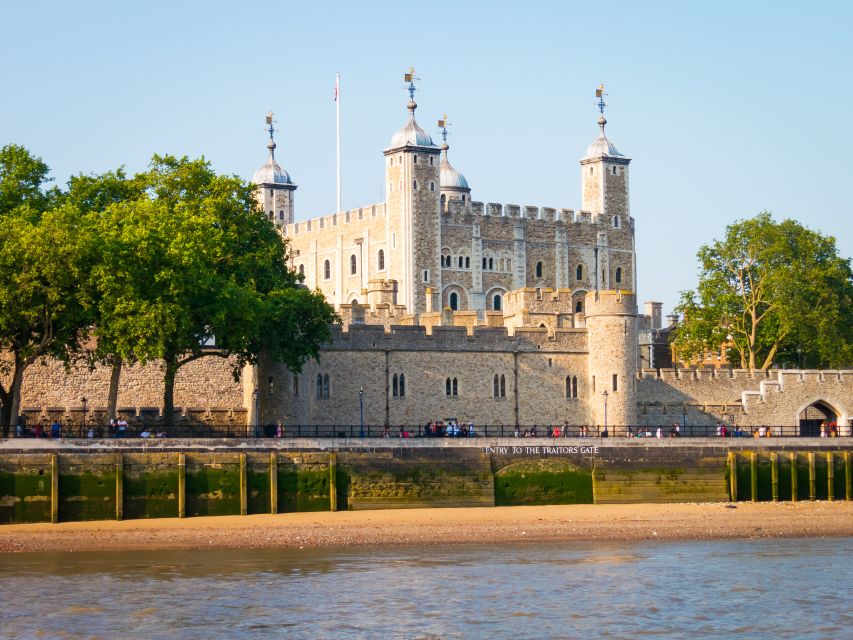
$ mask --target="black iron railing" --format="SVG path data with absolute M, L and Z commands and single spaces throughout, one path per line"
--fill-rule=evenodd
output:
M 8 429 L 7 437 L 40 438 L 282 438 L 508 438 L 626 438 L 675 438 L 716 437 L 725 438 L 748 437 L 849 437 L 850 428 L 836 427 L 816 428 L 812 426 L 772 426 L 750 427 L 703 425 L 618 426 L 588 425 L 442 425 L 289 425 L 281 427 L 275 424 L 255 425 L 174 424 L 129 424 L 125 426 L 102 424 L 70 424 L 55 423 Z

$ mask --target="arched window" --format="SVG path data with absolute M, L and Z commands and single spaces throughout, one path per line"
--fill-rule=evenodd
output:
M 444 210 L 445 209 L 446 201 L 446 197 L 443 193 L 440 197 L 440 198 L 441 209 Z
M 417 180 L 413 180 L 413 190 L 415 190 L 415 192 L 418 188 Z
M 323 382 L 322 375 L 318 373 L 316 383 L 316 397 L 321 400 L 323 396 Z
M 298 269 L 300 276 L 304 277 L 305 275 L 305 269 L 303 264 L 300 264 Z
M 488 262 L 486 257 L 485 256 L 482 260 L 482 267 L 484 270 L 488 268 L 487 267 Z
M 615 274 L 615 281 L 617 284 L 622 282 L 622 271 L 621 267 L 617 267 Z
M 542 277 L 543 269 L 543 265 L 541 261 L 540 261 L 536 263 L 535 270 L 536 275 L 537 279 Z
M 470 268 L 470 257 L 466 257 L 465 260 L 465 268 Z
M 464 263 L 464 258 L 461 256 L 459 256 L 458 261 L 458 267 L 461 269 L 463 267 Z
M 465 203 L 466 201 L 466 197 L 463 193 L 462 198 L 462 202 Z
M 493 310 L 497 311 L 501 311 L 502 309 L 502 298 L 500 294 L 495 294 L 493 298 Z
M 451 292 L 449 296 L 449 305 L 452 310 L 458 310 L 458 296 L 456 292 Z
M 394 374 L 392 380 L 392 396 L 394 397 L 398 397 L 399 390 L 398 387 L 398 378 L 397 374 Z
M 572 377 L 568 376 L 565 379 L 565 396 L 566 398 L 570 398 L 572 397 L 571 392 L 572 392 L 571 383 L 571 378 Z
M 498 374 L 495 374 L 493 380 L 493 397 L 497 398 L 500 397 L 500 387 L 499 378 Z
M 324 264 L 324 279 L 328 281 L 331 277 L 331 272 L 330 261 L 325 259 Z
M 617 230 L 620 226 L 620 220 L 619 216 L 614 216 L 613 219 L 613 228 L 617 228 Z
M 579 281 L 583 279 L 583 265 L 578 264 L 576 268 L 576 279 Z
M 435 185 L 434 181 L 430 181 L 429 184 L 429 190 L 430 192 L 434 192 L 435 190 Z
M 452 382 L 451 378 L 448 377 L 446 380 L 446 396 L 451 396 L 452 394 Z
M 572 379 L 572 397 L 577 399 L 578 395 L 578 381 L 577 376 L 573 376 Z
M 330 396 L 330 381 L 329 374 L 324 374 L 323 379 L 323 398 L 327 400 Z
M 458 382 L 457 378 L 454 377 L 452 380 L 452 395 L 454 396 L 458 396 Z
M 504 259 L 500 259 L 499 264 L 499 269 L 500 271 L 504 271 L 505 263 Z
M 274 213 L 273 211 L 269 211 L 268 215 L 268 219 L 271 220 L 275 219 L 274 218 Z
M 582 313 L 583 311 L 583 302 L 580 300 L 578 300 L 575 305 L 575 312 L 578 313 Z
M 357 259 L 355 254 L 352 254 L 350 260 L 350 271 L 351 275 L 355 275 L 357 271 Z
M 505 375 L 502 374 L 500 377 L 500 397 L 504 398 L 505 396 L 506 398 L 506 382 Z
M 400 374 L 399 381 L 399 396 L 401 397 L 405 397 L 406 391 L 406 387 L 405 376 L 404 374 Z
M 490 271 L 494 269 L 494 260 L 493 258 L 489 258 L 488 264 L 490 265 L 488 267 Z
M 385 261 L 384 250 L 380 249 L 378 252 L 378 257 L 377 261 L 378 265 L 378 270 L 382 272 L 385 268 Z
M 279 220 L 284 220 L 284 211 L 279 211 Z

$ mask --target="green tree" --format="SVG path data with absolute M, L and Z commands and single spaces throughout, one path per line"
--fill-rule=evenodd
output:
M 0 222 L 7 215 L 26 207 L 30 214 L 36 215 L 48 208 L 50 196 L 44 189 L 45 185 L 50 182 L 48 165 L 40 158 L 35 157 L 23 146 L 9 144 L 0 149 Z
M 95 332 L 115 353 L 144 362 L 162 360 L 164 368 L 163 420 L 168 424 L 174 420 L 174 381 L 181 366 L 202 357 L 230 358 L 236 379 L 246 364 L 253 364 L 263 352 L 297 372 L 307 358 L 317 355 L 320 344 L 329 338 L 328 326 L 336 317 L 321 295 L 298 286 L 298 276 L 286 267 L 286 246 L 276 230 L 255 205 L 253 186 L 233 177 L 216 175 L 206 161 L 155 155 L 148 172 L 140 177 L 146 188 L 141 198 L 111 204 L 103 213 L 91 216 L 105 257 L 93 270 L 93 280 L 100 304 L 98 316 L 107 320 Z M 215 350 L 203 345 L 215 338 Z
M 753 218 L 737 222 L 727 227 L 725 239 L 701 247 L 697 255 L 701 263 L 698 289 L 682 292 L 678 310 L 683 316 L 674 345 L 681 358 L 693 358 L 728 345 L 730 361 L 737 358 L 742 368 L 766 369 L 779 359 L 796 365 L 800 358 L 812 366 L 846 367 L 853 362 L 853 322 L 850 317 L 853 288 L 850 260 L 839 257 L 834 239 L 811 230 L 792 220 L 774 221 L 770 213 L 762 212 Z
M 113 253 L 117 248 L 106 241 L 111 237 L 111 229 L 105 229 L 103 223 L 107 208 L 114 204 L 134 201 L 142 197 L 145 187 L 144 181 L 138 176 L 129 179 L 123 167 L 116 170 L 97 175 L 79 175 L 70 177 L 67 190 L 59 195 L 61 201 L 74 206 L 87 217 L 87 231 L 93 239 L 93 265 L 88 280 L 79 284 L 86 294 L 85 300 L 91 306 L 97 339 L 93 344 L 81 345 L 81 352 L 91 369 L 100 364 L 111 367 L 106 414 L 111 418 L 116 416 L 119 383 L 123 364 L 135 361 L 135 356 L 121 336 L 121 327 L 113 327 L 111 323 L 115 320 L 114 309 L 121 302 L 112 296 L 120 290 L 108 285 L 106 280 L 117 277 L 125 265 L 114 259 Z M 132 264 L 132 257 L 124 256 L 125 260 Z
M 7 383 L 0 384 L 1 420 L 5 434 L 17 419 L 24 371 L 40 358 L 51 356 L 68 362 L 91 322 L 91 316 L 78 285 L 84 279 L 90 254 L 89 236 L 82 232 L 81 217 L 74 207 L 64 205 L 40 215 L 6 215 L 0 225 L 0 348 L 5 353 L 0 365 Z M 32 214 L 24 205 L 25 213 Z

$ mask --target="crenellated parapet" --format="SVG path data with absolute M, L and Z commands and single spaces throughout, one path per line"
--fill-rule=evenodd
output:
M 282 228 L 285 236 L 292 237 L 315 233 L 347 225 L 363 224 L 364 222 L 379 218 L 384 218 L 386 214 L 386 206 L 384 202 L 341 212 L 297 222 L 287 225 Z

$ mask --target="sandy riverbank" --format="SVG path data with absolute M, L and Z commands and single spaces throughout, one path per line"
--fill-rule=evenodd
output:
M 553 506 L 330 512 L 140 520 L 84 522 L 0 526 L 0 552 L 220 548 L 295 548 L 476 543 L 508 543 L 520 541 L 733 539 L 737 538 L 853 536 L 853 502 L 801 502 L 797 503 L 679 504 L 584 505 Z

